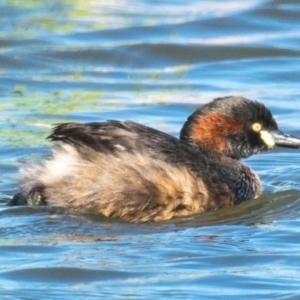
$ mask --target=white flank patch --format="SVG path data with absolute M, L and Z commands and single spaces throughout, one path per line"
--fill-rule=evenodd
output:
M 44 164 L 46 172 L 43 177 L 47 180 L 55 179 L 63 177 L 74 174 L 76 167 L 81 160 L 76 150 L 73 146 L 67 145 L 62 145 L 60 148 L 53 150 L 53 158 L 50 160 L 45 160 Z

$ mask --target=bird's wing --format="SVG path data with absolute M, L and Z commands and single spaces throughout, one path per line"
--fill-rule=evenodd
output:
M 142 150 L 150 150 L 152 148 L 159 152 L 157 146 L 163 140 L 166 144 L 170 140 L 172 141 L 177 139 L 169 135 L 159 131 L 137 123 L 128 121 L 123 122 L 111 120 L 106 122 L 82 123 L 84 124 L 76 123 L 69 123 L 59 124 L 54 127 L 52 132 L 47 138 L 53 141 L 59 141 L 76 146 L 85 146 L 93 149 L 96 151 L 113 153 L 117 151 L 123 151 L 132 152 Z

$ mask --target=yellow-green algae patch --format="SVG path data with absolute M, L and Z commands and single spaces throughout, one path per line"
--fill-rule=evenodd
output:
M 0 143 L 9 144 L 15 146 L 33 146 L 47 144 L 45 138 L 49 133 L 53 124 L 74 121 L 70 115 L 75 112 L 90 111 L 98 110 L 103 93 L 97 90 L 88 91 L 64 92 L 57 89 L 51 93 L 36 93 L 34 94 L 26 92 L 26 85 L 17 85 L 14 89 L 10 99 L 2 102 L 0 107 L 2 112 L 2 117 L 0 121 Z

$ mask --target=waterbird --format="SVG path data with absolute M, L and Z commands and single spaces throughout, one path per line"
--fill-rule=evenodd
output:
M 262 103 L 242 97 L 230 96 L 216 99 L 200 107 L 190 115 L 182 127 L 179 138 L 135 122 L 110 120 L 106 122 L 78 123 L 66 123 L 55 125 L 48 139 L 56 142 L 49 157 L 40 162 L 27 162 L 21 166 L 19 173 L 18 193 L 10 201 L 10 205 L 42 205 L 57 206 L 89 213 L 96 213 L 134 223 L 164 221 L 172 218 L 192 215 L 236 205 L 250 199 L 257 198 L 262 192 L 262 185 L 258 176 L 239 159 L 270 150 L 277 146 L 300 148 L 300 139 L 280 131 L 270 111 Z

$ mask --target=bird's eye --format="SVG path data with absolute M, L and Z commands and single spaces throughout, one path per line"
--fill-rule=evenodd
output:
M 256 132 L 260 132 L 262 128 L 262 125 L 259 123 L 254 123 L 252 126 L 252 130 Z

